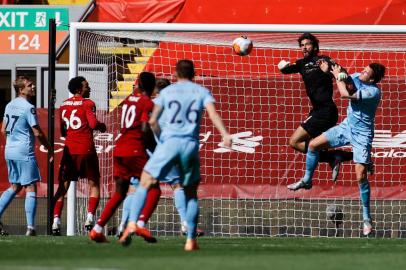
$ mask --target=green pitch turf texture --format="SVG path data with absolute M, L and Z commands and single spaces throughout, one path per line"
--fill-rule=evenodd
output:
M 244 269 L 248 270 L 267 269 L 300 269 L 319 270 L 337 269 L 344 270 L 351 269 L 366 270 L 381 269 L 385 270 L 406 269 L 406 240 L 398 239 L 337 239 L 315 238 L 220 238 L 206 237 L 199 240 L 201 250 L 189 253 L 183 251 L 184 238 L 178 237 L 160 237 L 157 244 L 148 244 L 140 238 L 134 238 L 131 246 L 123 247 L 118 244 L 115 238 L 109 238 L 110 243 L 104 244 L 96 244 L 84 237 L 50 237 L 46 236 L 30 237 L 7 236 L 0 238 L 0 269 L 48 270 L 77 269 L 84 270 L 141 269 L 156 270 L 177 269 L 198 270 L 202 269 L 213 270 Z

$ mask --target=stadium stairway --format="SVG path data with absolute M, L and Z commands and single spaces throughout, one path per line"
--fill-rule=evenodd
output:
M 133 90 L 134 82 L 138 76 L 145 68 L 149 60 L 153 55 L 157 47 L 157 43 L 150 43 L 143 41 L 141 46 L 137 46 L 137 44 L 129 44 L 126 46 L 119 42 L 104 44 L 98 47 L 99 54 L 111 54 L 122 60 L 120 64 L 117 68 L 118 77 L 116 82 L 110 90 L 111 96 L 109 100 L 109 112 L 113 111 Z

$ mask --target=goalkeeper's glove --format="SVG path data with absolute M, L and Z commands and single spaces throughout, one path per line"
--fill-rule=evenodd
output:
M 283 60 L 281 60 L 278 64 L 278 69 L 281 70 L 289 66 L 290 64 L 290 62 Z
M 340 72 L 337 77 L 336 80 L 339 81 L 345 81 L 347 79 L 348 75 L 344 72 Z

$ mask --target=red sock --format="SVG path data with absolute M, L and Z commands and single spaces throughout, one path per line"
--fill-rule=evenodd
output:
M 64 203 L 64 199 L 63 199 L 56 201 L 54 207 L 54 217 L 60 217 L 61 215 L 61 214 L 63 207 Z
M 147 197 L 143 208 L 140 215 L 139 220 L 143 221 L 143 222 L 147 223 L 149 219 L 152 215 L 157 206 L 161 194 L 161 190 L 159 186 L 155 187 L 153 187 L 148 190 Z
M 88 213 L 90 213 L 95 214 L 95 212 L 98 206 L 100 198 L 96 197 L 91 197 L 89 198 L 88 207 Z
M 120 194 L 121 193 L 115 192 L 108 202 L 107 203 L 100 217 L 97 222 L 97 224 L 103 227 L 109 220 L 112 217 L 116 210 L 124 199 L 125 197 Z

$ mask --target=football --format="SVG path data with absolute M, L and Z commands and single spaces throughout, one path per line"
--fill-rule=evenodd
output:
M 339 226 L 343 221 L 344 216 L 343 213 L 342 209 L 335 205 L 328 205 L 326 208 L 326 214 L 327 218 L 337 226 Z
M 253 44 L 252 42 L 249 38 L 245 36 L 243 36 L 236 38 L 233 42 L 233 49 L 234 53 L 240 56 L 244 56 L 249 55 L 253 48 Z

